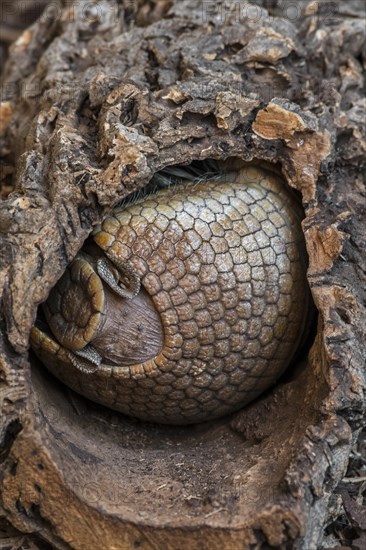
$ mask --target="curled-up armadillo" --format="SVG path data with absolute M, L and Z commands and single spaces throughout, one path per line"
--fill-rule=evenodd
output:
M 94 243 L 84 247 L 52 291 L 43 308 L 49 329 L 32 328 L 31 341 L 33 349 L 50 371 L 71 388 L 96 402 L 145 420 L 175 424 L 193 423 L 218 417 L 245 405 L 274 383 L 287 367 L 302 343 L 307 332 L 311 299 L 306 277 L 306 251 L 301 227 L 299 206 L 280 178 L 271 172 L 251 166 L 205 181 L 187 181 L 144 198 L 122 209 L 116 209 L 93 233 Z

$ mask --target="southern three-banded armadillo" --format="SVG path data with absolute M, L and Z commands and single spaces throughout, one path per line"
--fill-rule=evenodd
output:
M 32 328 L 31 341 L 33 349 L 50 371 L 71 388 L 97 402 L 140 419 L 173 424 L 188 424 L 215 418 L 242 407 L 274 383 L 288 366 L 307 334 L 311 299 L 306 277 L 306 256 L 299 205 L 278 175 L 259 167 L 248 166 L 205 181 L 186 181 L 113 211 L 93 233 L 94 243 L 84 247 L 52 291 L 43 308 L 50 331 Z

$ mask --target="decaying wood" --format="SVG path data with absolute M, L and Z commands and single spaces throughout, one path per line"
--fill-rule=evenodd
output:
M 15 191 L 1 204 L 1 400 L 1 503 L 5 517 L 21 532 L 36 532 L 59 549 L 121 548 L 316 548 L 321 539 L 329 498 L 344 473 L 353 437 L 361 424 L 365 410 L 366 277 L 365 184 L 361 177 L 365 154 L 365 103 L 361 92 L 366 60 L 365 26 L 357 2 L 325 4 L 302 1 L 294 18 L 280 4 L 263 2 L 269 9 L 250 4 L 195 1 L 137 3 L 131 13 L 130 3 L 102 0 L 90 12 L 90 2 L 80 1 L 50 11 L 16 41 L 4 72 L 2 141 L 3 173 L 7 185 L 12 174 Z M 235 416 L 189 428 L 164 428 L 131 420 L 89 402 L 57 384 L 28 353 L 28 338 L 39 304 L 43 302 L 92 229 L 124 196 L 146 185 L 154 173 L 167 166 L 209 158 L 221 160 L 229 158 L 274 162 L 290 185 L 301 193 L 306 216 L 303 225 L 309 256 L 309 280 L 319 316 L 310 353 L 273 390 Z M 150 13 L 157 21 L 147 26 Z

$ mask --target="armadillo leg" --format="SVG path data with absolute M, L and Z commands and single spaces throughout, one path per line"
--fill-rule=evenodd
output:
M 98 369 L 102 362 L 102 358 L 94 348 L 90 344 L 83 349 L 73 352 L 68 352 L 68 356 L 71 362 L 77 369 L 86 374 L 90 374 L 94 372 Z
M 138 275 L 128 263 L 124 262 L 119 262 L 117 258 L 112 261 L 104 257 L 97 260 L 97 272 L 101 278 L 106 282 L 113 291 L 122 297 L 130 299 L 134 298 L 139 292 L 141 283 Z

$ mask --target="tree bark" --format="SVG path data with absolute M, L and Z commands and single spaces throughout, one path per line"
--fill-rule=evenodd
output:
M 329 518 L 329 501 L 346 468 L 351 445 L 365 417 L 366 306 L 365 158 L 365 105 L 362 88 L 366 59 L 365 27 L 360 2 L 323 4 L 305 1 L 295 4 L 179 1 L 124 2 L 102 0 L 94 5 L 86 1 L 56 3 L 15 41 L 4 71 L 2 94 L 2 173 L 7 197 L 1 205 L 1 391 L 2 415 L 0 423 L 1 505 L 8 522 L 23 533 L 36 533 L 59 549 L 136 548 L 275 548 L 316 549 L 321 543 L 323 528 Z M 309 257 L 308 277 L 318 315 L 310 351 L 277 386 L 244 410 L 220 420 L 187 428 L 154 426 L 134 421 L 81 398 L 55 381 L 28 351 L 28 340 L 38 309 L 94 227 L 123 197 L 147 185 L 154 174 L 165 167 L 205 159 L 238 158 L 246 162 L 258 160 L 277 166 L 291 187 L 301 193 L 305 214 L 303 225 Z

